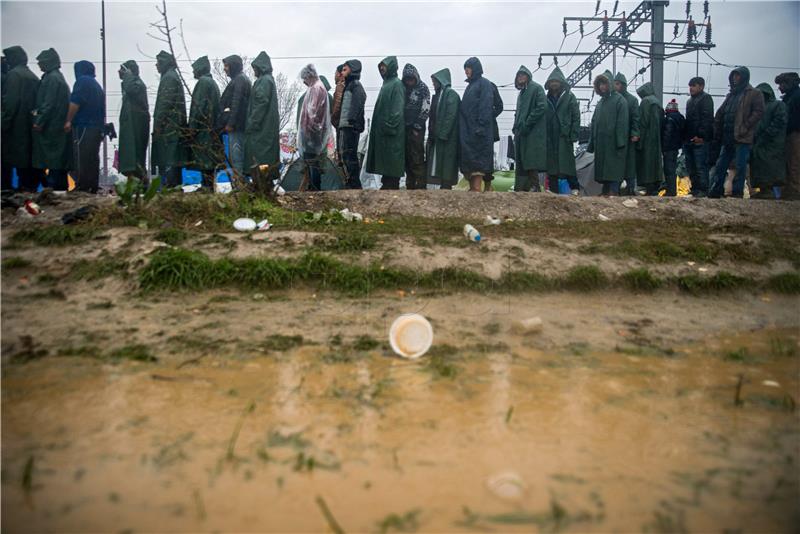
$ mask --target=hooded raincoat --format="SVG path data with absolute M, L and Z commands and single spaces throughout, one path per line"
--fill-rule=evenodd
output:
M 252 66 L 257 79 L 253 85 L 250 94 L 245 131 L 245 169 L 255 165 L 268 164 L 276 167 L 280 160 L 279 113 L 276 87 L 272 74 L 273 70 L 269 56 L 262 50 L 253 61 Z
M 369 137 L 366 164 L 366 169 L 368 173 L 391 177 L 401 177 L 405 171 L 405 126 L 404 122 L 405 90 L 403 84 L 398 77 L 398 64 L 396 56 L 388 56 L 378 65 L 385 64 L 386 72 L 382 75 L 383 83 L 374 108 Z
M 66 170 L 70 168 L 72 148 L 70 134 L 63 131 L 69 106 L 70 89 L 60 70 L 60 59 L 56 51 L 51 48 L 42 52 L 37 56 L 37 60 L 44 71 L 36 96 L 36 106 L 33 119 L 33 124 L 42 130 L 33 132 L 33 167 L 41 169 Z
M 472 57 L 467 60 L 463 66 L 472 68 L 472 76 L 466 81 L 468 85 L 464 93 L 459 111 L 460 155 L 460 165 L 462 173 L 467 176 L 477 173 L 488 174 L 492 173 L 494 168 L 494 93 L 493 84 L 483 76 L 482 64 L 478 58 Z
M 615 182 L 619 183 L 623 181 L 626 168 L 626 159 L 629 141 L 630 125 L 627 102 L 623 96 L 613 90 L 613 82 L 611 73 L 607 71 L 596 77 L 593 83 L 595 92 L 600 95 L 600 99 L 595 108 L 591 123 L 591 134 L 587 151 L 594 154 L 594 180 L 601 183 Z M 599 85 L 602 80 L 608 81 L 609 91 L 603 95 L 599 90 Z
M 351 128 L 359 133 L 363 132 L 365 127 L 364 110 L 366 99 L 366 94 L 360 80 L 362 66 L 358 60 L 350 60 L 346 63 L 352 70 L 345 80 L 345 84 L 342 96 L 338 128 Z
M 425 127 L 429 114 L 431 101 L 430 92 L 426 84 L 421 81 L 417 68 L 413 65 L 409 63 L 404 66 L 402 77 L 404 83 L 406 94 L 406 98 L 404 112 L 405 126 L 424 133 Z M 411 88 L 405 86 L 405 79 L 413 80 L 414 84 Z
M 787 110 L 784 103 L 776 99 L 774 92 L 770 85 L 763 82 L 756 87 L 763 95 L 765 103 L 765 110 L 762 118 L 757 126 L 751 159 L 751 174 L 754 187 L 766 188 L 783 185 L 786 178 L 786 128 L 788 120 Z
M 170 168 L 182 167 L 186 161 L 186 154 L 185 137 L 187 124 L 185 98 L 183 87 L 177 72 L 175 60 L 171 54 L 161 51 L 157 56 L 157 68 L 161 76 L 153 116 L 153 130 L 151 159 L 153 168 L 158 167 L 161 173 Z
M 441 86 L 434 96 L 430 114 L 427 154 L 428 176 L 428 183 L 454 186 L 458 181 L 459 125 L 458 126 L 460 99 L 456 91 L 452 89 L 451 77 L 449 69 L 442 69 L 432 76 Z
M 635 144 L 636 150 L 638 184 L 656 184 L 662 181 L 663 173 L 661 135 L 664 112 L 661 105 L 654 95 L 652 83 L 648 82 L 637 89 L 637 93 L 642 99 L 639 107 L 640 135 L 640 141 Z
M 764 100 L 762 92 L 757 90 L 750 85 L 750 70 L 746 67 L 736 67 L 729 75 L 730 92 L 715 115 L 714 123 L 714 140 L 722 145 L 735 144 L 752 144 L 756 129 L 764 113 Z M 739 84 L 734 84 L 734 73 L 738 73 L 741 77 Z
M 324 152 L 330 138 L 331 129 L 330 120 L 330 95 L 320 77 L 313 78 L 313 74 L 309 74 L 308 80 L 313 82 L 307 89 L 301 110 L 300 117 L 297 146 L 301 156 L 318 156 Z
M 32 131 L 33 117 L 31 113 L 36 105 L 37 91 L 40 82 L 36 75 L 27 67 L 28 58 L 26 53 L 20 46 L 13 46 L 3 50 L 7 65 L 8 71 L 3 78 L 2 111 L 2 164 L 21 169 L 31 168 L 32 159 Z
M 322 83 L 328 95 L 329 113 L 332 108 L 334 96 L 330 93 L 331 86 L 329 82 L 325 76 L 319 76 L 319 79 Z M 306 95 L 305 91 L 299 98 L 297 103 L 296 112 L 296 126 L 299 132 L 300 118 L 304 101 Z
M 122 64 L 128 70 L 123 74 L 122 83 L 122 102 L 119 123 L 119 171 L 125 175 L 144 176 L 146 172 L 146 157 L 150 131 L 150 116 L 148 104 L 147 87 L 141 79 L 138 65 L 133 59 Z
M 206 171 L 213 170 L 222 160 L 222 147 L 218 136 L 215 131 L 215 121 L 219 113 L 220 99 L 220 94 L 218 86 L 211 76 L 211 66 L 207 56 L 201 56 L 192 65 L 193 73 L 197 81 L 193 90 L 189 118 L 189 129 L 191 157 L 191 167 Z
M 572 177 L 577 177 L 574 149 L 574 144 L 578 139 L 580 127 L 580 112 L 577 99 L 571 91 L 560 68 L 556 67 L 548 78 L 544 88 L 548 91 L 546 107 L 547 131 L 547 174 L 553 177 L 567 176 Z M 550 94 L 550 84 L 553 80 L 561 83 L 560 94 Z
M 547 132 L 546 109 L 546 98 L 543 87 L 533 80 L 532 73 L 524 66 L 520 66 L 516 74 L 527 74 L 528 82 L 524 85 L 518 85 L 515 78 L 515 85 L 519 92 L 517 100 L 513 131 L 514 135 L 516 173 L 520 175 L 530 171 L 544 171 L 547 167 Z
M 245 128 L 251 90 L 251 83 L 243 71 L 243 62 L 241 57 L 237 55 L 232 55 L 223 59 L 223 64 L 228 66 L 230 81 L 225 88 L 220 99 L 220 114 L 217 120 L 217 129 L 221 130 L 227 127 L 233 128 L 234 131 L 243 132 Z
M 627 80 L 624 74 L 618 72 L 613 81 L 621 82 L 623 89 L 619 92 L 623 97 L 627 103 L 628 107 L 629 127 L 629 139 L 632 137 L 640 137 L 640 112 L 638 99 L 627 91 Z M 636 168 L 637 170 L 636 158 L 637 152 L 636 147 L 636 143 L 629 140 L 629 144 L 626 156 L 626 161 L 625 170 L 623 178 L 637 179 Z M 612 81 L 612 91 L 614 89 Z

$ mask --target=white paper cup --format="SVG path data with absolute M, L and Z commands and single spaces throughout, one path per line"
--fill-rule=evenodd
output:
M 419 358 L 427 352 L 431 346 L 433 341 L 433 333 L 432 326 L 426 318 L 418 314 L 408 314 L 399 316 L 393 323 L 390 329 L 389 336 L 390 344 L 395 353 L 404 358 L 413 359 Z
M 256 229 L 257 225 L 256 221 L 250 218 L 239 218 L 234 221 L 233 225 L 236 230 L 244 232 L 252 231 Z

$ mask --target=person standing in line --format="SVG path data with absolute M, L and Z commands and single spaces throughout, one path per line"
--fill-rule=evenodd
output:
M 263 165 L 269 165 L 271 178 L 276 175 L 280 161 L 280 125 L 277 89 L 272 73 L 273 69 L 270 58 L 265 51 L 261 51 L 251 63 L 256 80 L 252 86 L 249 96 L 248 106 L 244 132 L 245 144 L 245 174 L 250 174 L 255 178 L 258 174 L 250 172 L 253 168 Z
M 309 189 L 313 191 L 322 191 L 320 159 L 326 149 L 331 131 L 329 109 L 330 97 L 313 64 L 309 64 L 300 72 L 300 77 L 307 88 L 300 116 L 297 145 L 301 156 L 307 165 Z
M 12 46 L 3 50 L 7 72 L 3 75 L 2 98 L 2 190 L 12 189 L 12 169 L 16 168 L 19 180 L 19 188 L 28 191 L 35 191 L 41 180 L 40 173 L 32 167 L 33 138 L 32 133 L 33 119 L 32 112 L 36 106 L 37 92 L 40 82 L 39 78 L 27 67 L 28 56 L 21 46 Z
M 493 130 L 494 118 L 494 91 L 491 82 L 483 76 L 483 70 L 480 60 L 475 57 L 470 57 L 464 64 L 467 85 L 459 109 L 460 168 L 462 173 L 469 183 L 471 192 L 480 192 L 481 184 L 485 177 L 492 174 L 494 166 L 494 134 Z
M 515 192 L 541 192 L 541 186 L 539 182 L 539 172 L 546 170 L 547 166 L 547 139 L 546 98 L 543 87 L 532 80 L 532 74 L 528 68 L 523 65 L 518 68 L 515 78 L 515 86 L 519 92 L 517 99 L 513 130 L 515 150 Z
M 335 126 L 337 130 L 337 149 L 340 161 L 345 173 L 346 181 L 345 186 L 350 189 L 361 189 L 360 170 L 360 164 L 358 154 L 359 138 L 365 127 L 364 111 L 366 100 L 366 93 L 360 81 L 362 65 L 358 60 L 352 59 L 343 64 L 341 75 L 343 84 Z M 339 83 L 338 81 L 334 97 L 334 106 L 336 105 Z
M 233 170 L 241 176 L 245 176 L 245 128 L 249 105 L 250 94 L 252 89 L 250 79 L 243 73 L 243 59 L 237 55 L 232 55 L 222 59 L 225 72 L 230 79 L 222 94 L 220 101 L 220 114 L 217 119 L 217 130 L 227 135 L 229 160 Z
M 182 171 L 187 159 L 185 139 L 187 131 L 187 121 L 184 88 L 177 71 L 177 66 L 174 56 L 162 50 L 156 57 L 156 65 L 160 78 L 153 115 L 152 161 L 153 171 L 157 168 L 162 178 L 162 185 L 172 188 L 182 185 Z
M 800 196 L 800 74 L 793 72 L 785 72 L 776 77 L 775 81 L 782 95 L 782 100 L 786 107 L 787 115 L 786 146 L 785 150 L 787 167 L 786 174 L 786 185 L 781 193 L 781 198 L 799 200 Z
M 366 173 L 381 175 L 381 189 L 399 190 L 400 177 L 405 173 L 405 123 L 404 119 L 405 101 L 405 90 L 403 84 L 398 78 L 398 63 L 396 56 L 388 56 L 377 65 L 383 81 L 373 112 L 366 161 Z
M 707 197 L 709 189 L 709 154 L 710 146 L 713 141 L 714 115 L 714 106 L 712 96 L 704 92 L 705 80 L 701 77 L 694 77 L 689 82 L 689 89 L 690 97 L 686 105 L 686 125 L 683 152 L 685 157 L 687 170 L 691 181 L 691 196 L 699 198 Z
M 634 145 L 636 152 L 637 180 L 645 189 L 646 196 L 657 196 L 659 192 L 663 178 L 663 167 L 661 134 L 664 117 L 664 111 L 660 103 L 655 96 L 652 84 L 648 82 L 637 88 L 637 93 L 642 100 L 639 106 L 639 141 Z
M 451 189 L 458 181 L 458 162 L 459 140 L 458 122 L 460 99 L 455 90 L 451 86 L 451 77 L 449 69 L 443 69 L 433 74 L 431 78 L 435 93 L 433 97 L 429 122 L 427 148 L 426 152 L 428 172 L 428 184 L 435 185 L 440 185 L 441 189 Z
M 623 178 L 626 183 L 624 194 L 629 196 L 636 194 L 637 181 L 636 168 L 636 162 L 637 150 L 636 145 L 639 141 L 640 136 L 639 127 L 639 103 L 638 99 L 627 91 L 627 80 L 623 73 L 618 73 L 614 79 L 614 90 L 626 100 L 628 106 L 629 128 L 629 141 L 626 158 L 625 172 Z
M 191 161 L 191 166 L 201 172 L 203 190 L 214 193 L 214 171 L 222 161 L 222 147 L 214 130 L 216 118 L 219 114 L 220 100 L 220 94 L 218 86 L 211 76 L 211 65 L 207 56 L 202 56 L 192 63 L 192 67 L 194 76 L 197 81 L 193 89 L 188 124 L 190 141 Z
M 785 104 L 776 98 L 773 90 L 769 84 L 763 83 L 755 87 L 764 95 L 765 107 L 764 114 L 756 130 L 750 164 L 751 185 L 760 191 L 750 197 L 754 198 L 771 199 L 777 198 L 774 189 L 784 187 L 786 176 L 786 135 L 788 116 Z
M 103 131 L 105 114 L 104 92 L 95 78 L 95 65 L 86 60 L 75 63 L 74 70 L 76 79 L 70 98 L 70 104 L 64 127 L 65 132 L 72 132 L 73 152 L 72 156 L 73 172 L 77 190 L 92 193 L 97 193 L 99 186 L 100 159 L 99 152 L 104 135 Z
M 430 110 L 430 92 L 428 87 L 421 79 L 415 66 L 409 63 L 403 69 L 402 81 L 405 87 L 405 105 L 404 109 L 405 129 L 405 160 L 406 189 L 425 189 L 426 170 L 425 163 L 425 128 Z
M 593 85 L 595 92 L 600 98 L 595 108 L 591 123 L 591 133 L 587 152 L 594 154 L 594 180 L 602 184 L 602 195 L 607 196 L 618 196 L 620 184 L 626 172 L 627 152 L 630 141 L 630 124 L 628 112 L 629 106 L 624 97 L 612 89 L 613 75 L 608 71 L 595 78 Z
M 559 67 L 556 67 L 550 75 L 544 87 L 547 92 L 546 114 L 547 126 L 547 171 L 549 179 L 550 191 L 558 193 L 558 182 L 562 179 L 567 180 L 573 196 L 579 194 L 579 184 L 577 178 L 574 145 L 577 141 L 580 128 L 580 112 L 578 102 Z
M 129 60 L 121 65 L 118 74 L 121 81 L 122 99 L 119 121 L 120 128 L 119 137 L 119 172 L 128 177 L 135 177 L 141 179 L 147 176 L 147 167 L 146 160 L 150 134 L 150 115 L 148 103 L 147 88 L 139 75 L 139 65 L 133 60 Z
M 672 197 L 677 196 L 677 167 L 678 153 L 683 144 L 685 133 L 685 119 L 678 109 L 677 100 L 673 99 L 666 106 L 662 130 L 662 141 L 663 169 L 665 184 L 665 196 Z
M 70 135 L 64 131 L 63 126 L 69 109 L 70 89 L 60 70 L 61 64 L 58 53 L 52 48 L 40 52 L 36 59 L 43 74 L 36 95 L 36 106 L 33 119 L 33 167 L 39 170 L 39 176 L 44 176 L 44 170 L 48 169 L 47 186 L 56 191 L 66 192 L 68 188 L 68 170 L 70 166 L 71 150 Z

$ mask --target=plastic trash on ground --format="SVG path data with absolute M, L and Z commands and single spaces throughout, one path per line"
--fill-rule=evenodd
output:
M 433 330 L 431 324 L 424 316 L 417 314 L 405 314 L 397 318 L 390 327 L 389 336 L 390 345 L 395 353 L 402 357 L 410 359 L 416 359 L 422 356 L 428 351 L 432 344 L 433 340 Z
M 541 332 L 543 325 L 543 320 L 537 316 L 513 321 L 511 325 L 511 332 L 520 335 L 527 335 Z
M 608 217 L 602 214 L 598 214 L 598 219 L 602 221 L 609 221 L 612 220 Z
M 480 242 L 481 238 L 479 231 L 470 224 L 466 224 L 463 230 L 464 236 L 471 241 L 476 242 Z
M 487 215 L 485 219 L 485 224 L 488 225 L 500 225 L 502 221 L 498 218 L 491 215 Z
M 512 471 L 508 471 L 491 476 L 487 480 L 487 488 L 496 496 L 506 500 L 518 500 L 524 497 L 528 488 L 521 476 Z
M 362 222 L 363 218 L 362 214 L 355 212 L 351 212 L 347 207 L 339 211 L 340 215 L 347 221 L 350 222 L 354 221 L 358 222 Z
M 240 218 L 235 220 L 233 224 L 234 228 L 239 231 L 244 232 L 252 231 L 256 229 L 257 225 L 256 221 L 250 218 Z
M 264 231 L 268 230 L 273 226 L 267 221 L 269 220 L 265 219 L 257 223 L 257 229 L 260 230 Z
M 622 202 L 622 204 L 626 207 L 633 208 L 638 206 L 638 202 L 636 199 L 630 198 L 632 199 L 627 199 Z

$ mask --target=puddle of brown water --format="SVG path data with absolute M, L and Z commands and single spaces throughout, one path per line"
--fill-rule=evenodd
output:
M 208 531 L 330 531 L 315 498 L 320 495 L 346 532 L 378 531 L 389 514 L 398 514 L 394 526 L 427 531 L 480 530 L 666 531 L 671 530 L 793 530 L 798 527 L 800 419 L 783 398 L 800 399 L 799 358 L 769 355 L 776 335 L 797 344 L 796 332 L 770 330 L 696 348 L 669 358 L 643 355 L 542 353 L 520 345 L 506 351 L 462 358 L 454 379 L 434 378 L 422 362 L 406 362 L 374 353 L 350 363 L 324 364 L 319 347 L 304 347 L 280 357 L 202 362 L 176 372 L 174 366 L 131 364 L 112 366 L 79 359 L 52 358 L 3 369 L 2 508 L 5 531 Z M 487 486 L 487 479 L 510 471 L 520 480 L 511 484 L 517 500 L 500 499 Z M 744 346 L 756 360 L 727 361 L 718 352 Z M 743 374 L 742 407 L 733 404 L 738 375 Z M 22 481 L 31 457 L 30 479 Z

